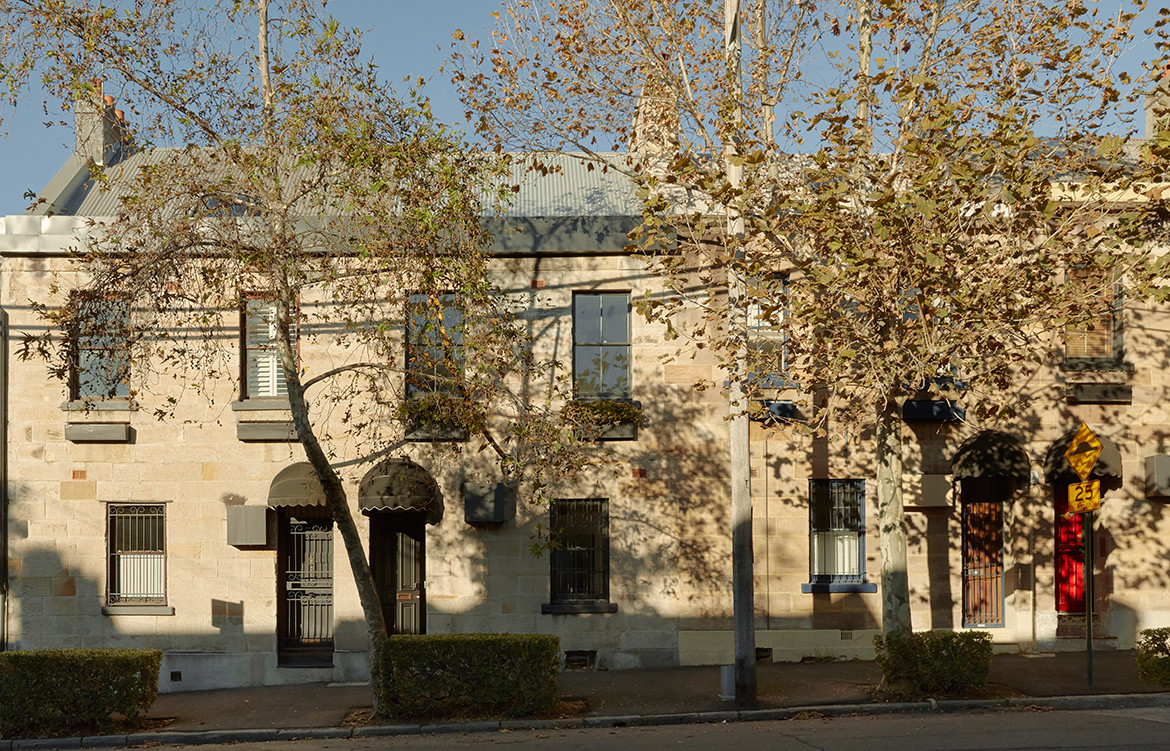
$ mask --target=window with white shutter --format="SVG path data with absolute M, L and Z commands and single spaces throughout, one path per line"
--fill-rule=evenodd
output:
M 243 398 L 276 397 L 287 395 L 287 385 L 283 369 L 280 363 L 276 339 L 277 313 L 276 302 L 270 298 L 250 297 L 244 301 L 243 330 L 244 351 Z M 290 339 L 295 343 L 298 335 L 296 309 L 290 311 Z M 294 359 L 296 354 L 294 345 Z

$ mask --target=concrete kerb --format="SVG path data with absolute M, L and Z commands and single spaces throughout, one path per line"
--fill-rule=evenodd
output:
M 1041 708 L 1055 710 L 1096 710 L 1170 706 L 1170 693 L 1037 697 L 993 700 L 936 700 L 864 704 L 817 705 L 776 709 L 725 711 L 652 715 L 637 715 L 534 720 L 488 721 L 423 725 L 382 725 L 357 728 L 326 728 L 189 731 L 165 731 L 119 735 L 50 739 L 0 740 L 0 751 L 23 751 L 37 749 L 109 748 L 167 744 L 193 745 L 302 739 L 342 739 L 352 737 L 381 737 L 385 736 L 532 729 L 608 728 L 706 723 L 747 722 L 856 715 L 874 715 L 1025 708 Z

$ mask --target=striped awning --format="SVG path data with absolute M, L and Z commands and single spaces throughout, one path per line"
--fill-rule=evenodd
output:
M 441 520 L 443 509 L 443 499 L 436 482 L 424 468 L 405 459 L 393 459 L 379 465 L 368 472 L 359 485 L 359 506 L 363 512 L 388 511 L 420 511 L 426 513 L 427 523 L 434 524 Z
M 963 442 L 952 459 L 952 475 L 955 480 L 983 477 L 1007 477 L 1027 480 L 1030 476 L 1030 460 L 1018 439 L 1006 433 L 995 431 L 986 431 L 975 435 Z
M 268 507 L 301 506 L 323 506 L 327 505 L 323 489 L 311 465 L 305 461 L 287 466 L 277 474 L 270 485 L 268 500 Z

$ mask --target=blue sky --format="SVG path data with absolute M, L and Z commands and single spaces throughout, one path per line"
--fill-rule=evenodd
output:
M 448 53 L 456 28 L 480 37 L 488 27 L 491 11 L 501 6 L 497 0 L 430 0 L 426 2 L 409 2 L 405 0 L 332 0 L 327 8 L 342 24 L 367 29 L 363 47 L 381 68 L 387 80 L 397 81 L 408 75 L 431 79 L 426 88 L 437 116 L 447 122 L 463 123 L 463 109 L 445 75 L 440 78 L 438 70 Z M 39 99 L 31 96 L 14 112 L 5 107 L 0 111 L 6 136 L 0 143 L 0 157 L 4 178 L 0 186 L 0 216 L 23 213 L 30 202 L 23 196 L 26 190 L 40 191 L 64 162 L 73 146 L 73 130 L 62 126 L 45 127 Z M 58 116 L 54 118 L 71 121 L 71 116 Z
M 430 96 L 435 114 L 447 123 L 463 124 L 463 109 L 447 76 L 438 72 L 449 51 L 453 32 L 459 28 L 471 37 L 483 37 L 490 23 L 490 13 L 501 6 L 500 0 L 431 0 L 422 3 L 403 0 L 332 0 L 327 8 L 342 24 L 366 28 L 365 50 L 380 67 L 387 79 L 397 81 L 406 76 L 421 76 L 430 80 L 425 90 Z M 6 108 L 0 111 L 6 135 L 0 145 L 4 179 L 0 187 L 0 216 L 23 213 L 29 202 L 24 196 L 25 190 L 40 191 L 57 171 L 73 147 L 73 129 L 57 126 L 45 129 L 38 98 L 30 96 L 14 114 Z M 1152 41 L 1139 38 L 1122 63 L 1127 71 L 1136 76 L 1140 74 L 1142 62 L 1156 56 Z M 1120 7 L 1123 0 L 1100 0 L 1102 10 Z M 1152 19 L 1160 3 L 1155 0 L 1145 17 Z M 56 116 L 69 122 L 73 118 Z

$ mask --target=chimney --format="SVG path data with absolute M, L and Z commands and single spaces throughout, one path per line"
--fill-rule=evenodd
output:
M 120 111 L 114 109 L 115 100 L 111 95 L 102 95 L 102 81 L 96 78 L 92 82 L 95 90 L 79 98 L 74 104 L 76 139 L 76 153 L 88 162 L 92 162 L 104 166 L 114 161 L 117 156 L 117 148 L 124 145 L 128 139 L 128 133 L 124 117 Z
M 677 151 L 679 140 L 679 113 L 677 96 L 670 81 L 666 80 L 660 68 L 647 65 L 643 68 L 645 75 L 645 81 L 638 100 L 629 150 L 632 155 L 652 159 L 671 156 Z M 669 69 L 669 61 L 664 59 L 661 66 Z
M 1168 125 L 1166 119 L 1170 111 L 1170 59 L 1162 64 L 1159 79 L 1153 91 L 1147 94 L 1144 107 L 1145 111 L 1144 135 L 1148 138 L 1154 138 L 1157 134 L 1159 122 L 1164 126 Z

